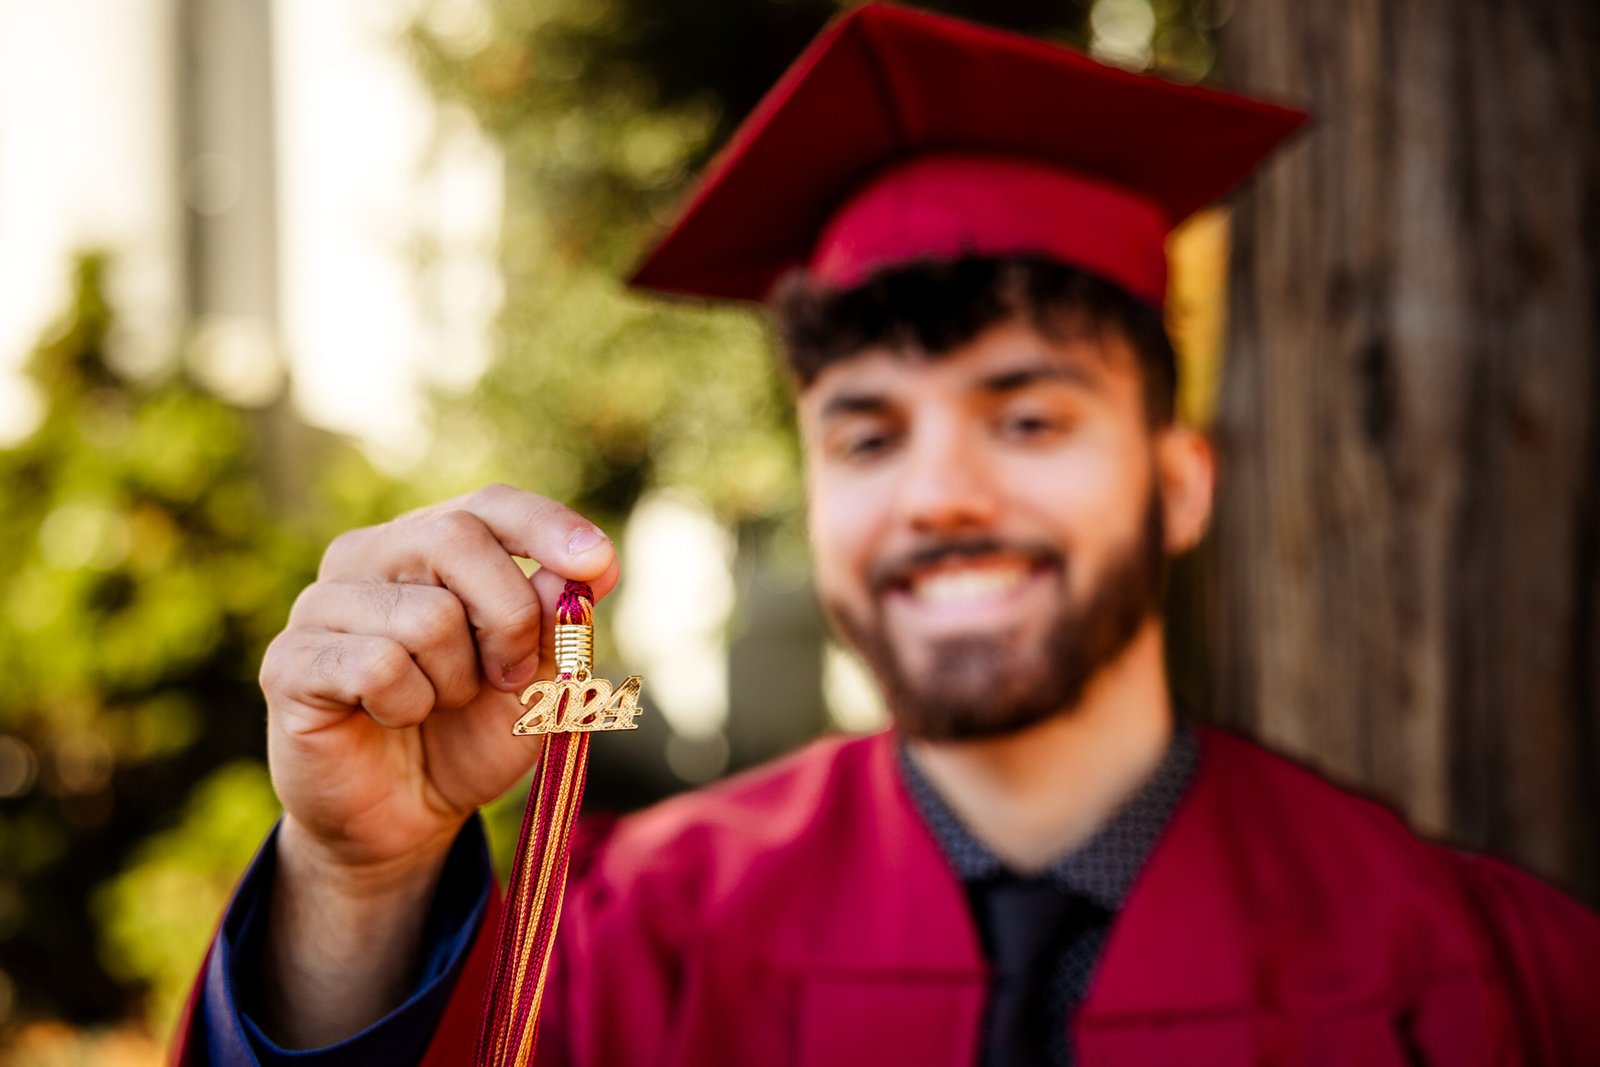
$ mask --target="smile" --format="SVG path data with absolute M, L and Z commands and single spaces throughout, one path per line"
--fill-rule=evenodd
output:
M 952 555 L 904 570 L 885 589 L 884 605 L 890 627 L 905 637 L 937 638 L 979 633 L 996 633 L 1014 628 L 1022 619 L 1052 615 L 1059 571 L 1058 564 L 1044 556 L 1005 551 L 969 555 Z
M 935 605 L 975 604 L 1000 598 L 1018 588 L 1028 577 L 1030 568 L 1017 561 L 972 564 L 913 575 L 908 583 L 908 591 L 918 602 Z

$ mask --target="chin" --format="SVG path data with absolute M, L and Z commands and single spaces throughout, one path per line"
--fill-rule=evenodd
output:
M 896 728 L 908 736 L 938 741 L 1003 737 L 1017 734 L 1058 715 L 1069 715 L 1081 702 L 1091 680 L 1129 646 L 1146 620 L 1158 613 L 1165 570 L 1158 510 L 1153 503 L 1145 537 L 1126 546 L 1080 604 L 1059 603 L 1054 611 L 1033 612 L 1010 625 L 987 632 L 913 635 L 880 610 L 850 611 L 842 601 L 824 595 L 823 604 L 839 635 L 859 652 L 877 677 Z
M 1068 691 L 1057 665 L 1035 641 L 1030 652 L 1019 655 L 1019 637 L 1009 635 L 979 639 L 968 638 L 938 642 L 917 656 L 896 656 L 879 673 L 892 719 L 897 729 L 908 736 L 938 741 L 1001 737 L 1020 733 L 1074 706 L 1081 693 Z

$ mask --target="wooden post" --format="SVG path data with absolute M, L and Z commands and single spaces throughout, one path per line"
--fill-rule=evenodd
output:
M 1595 903 L 1600 897 L 1600 251 L 1600 9 L 1582 0 L 1360 0 L 1338 4 L 1241 0 L 1221 36 L 1227 81 L 1309 106 L 1316 124 L 1237 202 L 1229 344 L 1217 429 L 1224 467 L 1211 562 L 1214 715 L 1399 806 L 1422 832 L 1504 855 Z

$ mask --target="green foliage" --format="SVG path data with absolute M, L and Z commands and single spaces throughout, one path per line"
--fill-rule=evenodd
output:
M 264 711 L 255 676 L 261 653 L 314 568 L 327 534 L 394 505 L 379 479 L 340 442 L 311 442 L 337 485 L 299 471 L 275 473 L 293 492 L 269 493 L 276 458 L 262 447 L 268 426 L 279 443 L 295 428 L 282 410 L 241 412 L 206 392 L 178 366 L 144 380 L 124 377 L 112 358 L 113 317 L 102 297 L 103 262 L 90 256 L 78 264 L 74 306 L 27 366 L 44 402 L 45 417 L 30 437 L 0 455 L 0 551 L 8 563 L 0 579 L 0 670 L 8 680 L 0 700 L 0 969 L 19 989 L 13 1020 L 55 1016 L 78 1022 L 123 1018 L 152 987 L 146 1018 L 160 1031 L 169 1025 L 177 991 L 191 976 L 225 893 L 276 810 L 262 764 Z
M 648 28 L 660 19 L 628 4 L 556 0 L 538 5 L 491 3 L 492 31 L 469 50 L 424 24 L 413 35 L 414 52 L 444 98 L 470 106 L 505 152 L 508 176 L 501 251 L 508 295 L 501 321 L 500 356 L 473 397 L 443 404 L 441 442 L 456 451 L 461 425 L 489 435 L 482 468 L 460 473 L 463 483 L 495 476 L 574 504 L 604 522 L 620 521 L 646 487 L 664 483 L 694 491 L 730 522 L 790 516 L 798 503 L 784 391 L 773 370 L 759 322 L 746 311 L 663 305 L 627 294 L 618 281 L 720 129 L 723 106 L 715 91 L 684 78 L 664 79 L 660 64 L 670 51 L 652 51 Z M 729 10 L 730 23 L 717 26 L 725 41 L 738 27 Z
M 226 766 L 205 778 L 192 793 L 176 826 L 140 842 L 127 869 L 95 893 L 91 906 L 104 936 L 99 961 L 114 978 L 151 989 L 149 1017 L 156 1020 L 174 1019 L 187 994 L 212 933 L 212 917 L 220 915 L 235 882 L 281 811 L 265 766 L 258 760 L 244 760 Z

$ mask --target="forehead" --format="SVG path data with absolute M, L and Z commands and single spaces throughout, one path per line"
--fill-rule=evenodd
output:
M 1138 399 L 1138 362 L 1120 330 L 1110 326 L 1081 328 L 1058 336 L 1046 334 L 1023 322 L 1010 321 L 989 328 L 971 341 L 943 353 L 874 347 L 827 365 L 798 397 L 801 418 L 820 418 L 861 399 L 890 404 L 913 400 L 916 396 L 1003 393 L 1034 384 L 1064 386 L 1114 402 L 1129 396 Z

